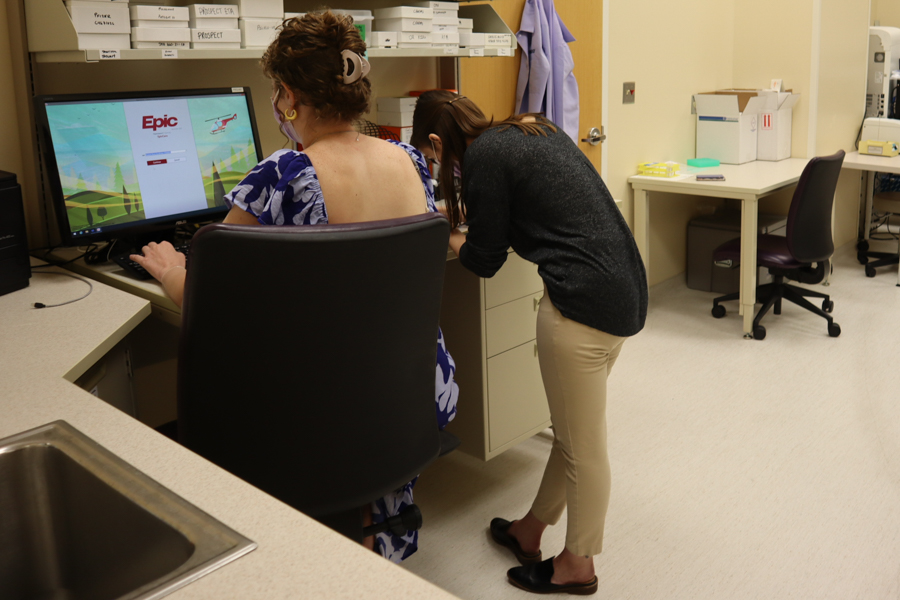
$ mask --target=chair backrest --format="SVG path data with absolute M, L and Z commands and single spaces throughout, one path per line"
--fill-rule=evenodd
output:
M 787 221 L 786 234 L 788 249 L 796 260 L 806 263 L 820 262 L 832 256 L 834 250 L 832 228 L 832 208 L 837 183 L 845 154 L 842 149 L 830 156 L 812 158 L 802 173 L 793 196 Z
M 185 293 L 178 373 L 178 440 L 196 452 L 270 494 L 314 517 L 358 507 L 408 482 L 438 455 L 440 443 L 435 410 L 435 372 L 439 314 L 449 235 L 448 221 L 438 214 L 428 214 L 396 220 L 342 225 L 270 227 L 211 225 L 199 230 L 192 242 Z

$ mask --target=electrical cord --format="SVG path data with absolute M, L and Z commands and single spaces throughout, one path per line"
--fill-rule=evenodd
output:
M 38 271 L 37 274 L 46 275 L 57 275 L 70 277 L 83 282 L 88 285 L 88 291 L 83 295 L 77 298 L 63 302 L 54 304 L 47 304 L 36 302 L 33 304 L 33 308 L 37 309 L 57 307 L 73 303 L 87 298 L 93 292 L 93 285 L 89 280 L 69 273 L 53 272 L 42 272 Z
M 87 250 L 75 257 L 71 259 L 65 261 L 59 262 L 46 262 L 48 263 L 43 265 L 31 266 L 32 270 L 37 269 L 46 268 L 56 266 L 62 266 L 67 265 L 80 259 L 84 257 L 90 253 L 94 247 L 93 243 Z M 43 257 L 37 257 L 46 261 L 46 253 Z

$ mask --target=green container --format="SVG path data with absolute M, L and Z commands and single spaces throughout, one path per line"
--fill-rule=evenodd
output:
M 688 165 L 694 167 L 716 167 L 720 165 L 720 161 L 716 159 L 706 158 L 695 158 L 686 160 Z

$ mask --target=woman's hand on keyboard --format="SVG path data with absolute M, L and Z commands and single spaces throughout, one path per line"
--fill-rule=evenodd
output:
M 142 254 L 134 254 L 129 257 L 139 264 L 145 269 L 156 279 L 160 281 L 171 270 L 177 267 L 185 268 L 186 260 L 184 255 L 176 250 L 172 244 L 166 241 L 160 243 L 152 242 L 142 248 Z

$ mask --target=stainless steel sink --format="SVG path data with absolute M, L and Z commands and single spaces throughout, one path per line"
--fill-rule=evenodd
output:
M 0 600 L 70 600 L 157 599 L 257 548 L 255 544 L 141 473 L 62 420 L 0 440 Z

